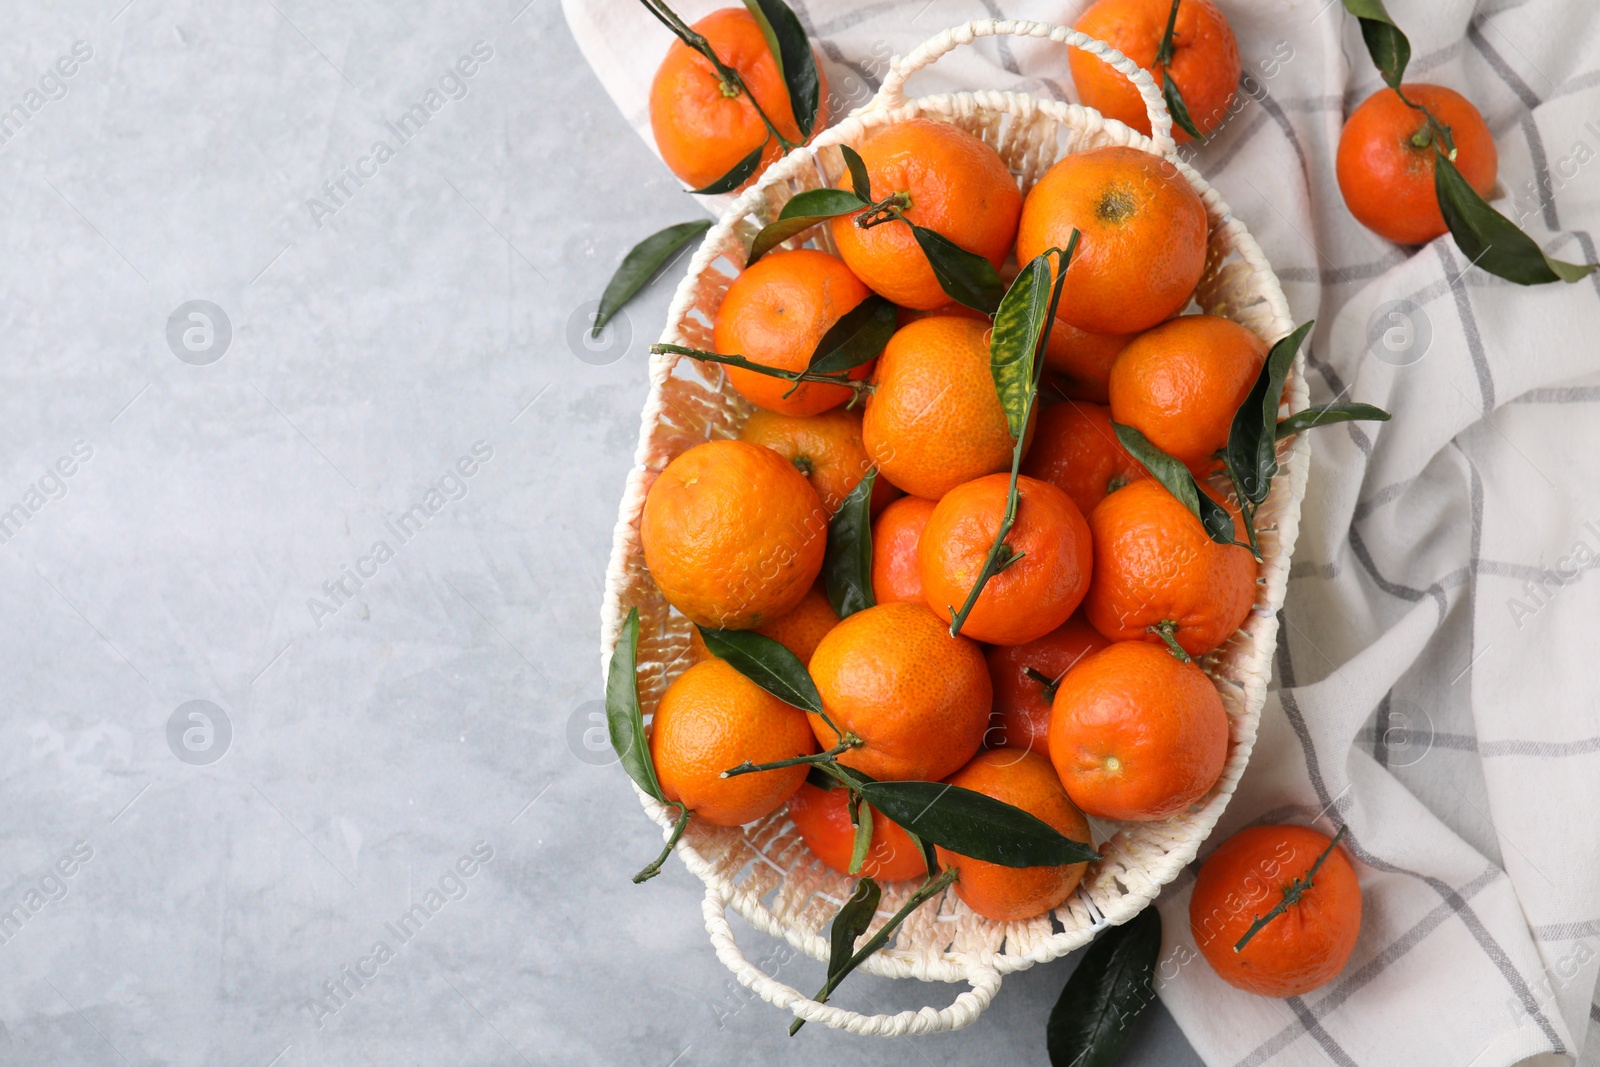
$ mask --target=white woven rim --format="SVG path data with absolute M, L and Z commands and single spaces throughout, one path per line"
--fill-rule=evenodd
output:
M 800 1018 L 856 1033 L 891 1036 L 959 1029 L 974 1021 L 996 994 L 1003 975 L 1060 957 L 1090 941 L 1096 929 L 1129 921 L 1194 857 L 1230 799 L 1252 749 L 1266 690 L 1309 466 L 1309 443 L 1303 434 L 1280 448 L 1280 472 L 1257 518 L 1263 557 L 1255 605 L 1242 628 L 1200 663 L 1217 685 L 1230 721 L 1230 751 L 1221 779 L 1193 810 L 1157 823 L 1096 823 L 1108 838 L 1075 895 L 1049 915 L 1005 924 L 977 916 L 950 891 L 913 913 L 888 947 L 867 960 L 862 969 L 882 976 L 969 984 L 946 1008 L 870 1015 L 816 1002 L 751 961 L 737 945 L 726 912 L 730 906 L 752 926 L 821 961 L 828 956 L 827 925 L 853 882 L 816 861 L 782 812 L 740 829 L 691 823 L 675 852 L 706 885 L 704 921 L 715 951 L 743 985 Z M 1130 145 L 1169 159 L 1201 197 L 1210 221 L 1207 264 L 1195 298 L 1201 310 L 1236 320 L 1270 343 L 1293 329 L 1287 302 L 1257 243 L 1197 172 L 1174 158 L 1170 116 L 1151 76 L 1114 49 L 1071 29 L 1038 22 L 990 19 L 948 29 L 893 63 L 878 96 L 813 141 L 776 162 L 730 206 L 700 245 L 673 300 L 661 342 L 711 348 L 710 326 L 731 278 L 742 268 L 753 237 L 797 191 L 835 184 L 845 171 L 837 145 L 859 140 L 868 128 L 922 115 L 952 122 L 994 146 L 1026 189 L 1063 154 L 1104 145 Z M 620 506 L 602 606 L 601 651 L 604 671 L 629 607 L 640 609 L 640 695 L 647 714 L 686 663 L 689 623 L 669 610 L 645 567 L 637 530 L 644 500 L 656 475 L 679 453 L 709 438 L 733 438 L 751 410 L 717 367 L 653 355 L 636 459 Z M 1115 67 L 1138 87 L 1151 119 L 1152 138 L 1083 107 L 1004 91 L 946 94 L 907 101 L 902 93 L 907 77 L 960 45 L 997 35 L 1034 37 L 1081 48 Z M 1288 379 L 1286 412 L 1308 406 L 1303 357 L 1297 357 Z M 877 922 L 885 921 L 914 887 L 886 885 Z M 636 789 L 644 808 L 668 835 L 673 814 Z M 826 226 L 803 236 L 830 248 Z

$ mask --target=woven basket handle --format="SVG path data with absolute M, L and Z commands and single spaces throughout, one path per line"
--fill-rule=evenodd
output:
M 731 970 L 740 983 L 772 1004 L 810 1022 L 858 1034 L 889 1037 L 956 1030 L 973 1023 L 987 1007 L 1001 985 L 1001 976 L 993 967 L 979 966 L 967 969 L 964 976 L 971 988 L 959 994 L 950 1006 L 940 1010 L 931 1006 L 895 1014 L 864 1015 L 818 1002 L 771 976 L 749 960 L 738 946 L 726 915 L 727 899 L 721 890 L 709 886 L 702 906 L 706 929 L 719 959 Z
M 1012 36 L 1042 38 L 1076 47 L 1102 60 L 1129 79 L 1140 94 L 1150 120 L 1154 150 L 1163 155 L 1171 155 L 1176 147 L 1171 135 L 1172 121 L 1161 92 L 1149 73 L 1109 45 L 1070 28 L 1035 21 L 982 19 L 949 29 L 921 44 L 907 57 L 895 57 L 880 89 L 871 106 L 893 109 L 905 104 L 904 85 L 907 78 L 958 47 L 987 36 Z

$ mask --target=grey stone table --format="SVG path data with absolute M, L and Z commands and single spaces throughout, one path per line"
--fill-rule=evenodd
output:
M 588 729 L 598 695 L 597 614 L 612 522 L 645 388 L 645 347 L 663 319 L 669 284 L 653 287 L 597 351 L 572 340 L 585 308 L 634 239 L 696 211 L 613 111 L 572 44 L 554 1 L 321 5 L 305 0 L 67 0 L 9 6 L 0 50 L 1 316 L 6 356 L 0 402 L 0 586 L 6 715 L 0 721 L 0 1063 L 33 1065 L 602 1064 L 1044 1062 L 1043 1023 L 1071 961 L 1014 976 L 980 1024 L 957 1035 L 872 1042 L 812 1028 L 788 1040 L 783 1017 L 733 984 L 706 944 L 696 882 L 676 863 L 646 888 L 628 881 L 659 840 Z M 1168 1015 L 1156 1010 L 1137 1036 L 1130 1063 L 1194 1062 Z M 949 990 L 853 979 L 841 1004 L 895 1011 Z M 818 964 L 794 960 L 782 972 L 801 987 L 818 981 Z

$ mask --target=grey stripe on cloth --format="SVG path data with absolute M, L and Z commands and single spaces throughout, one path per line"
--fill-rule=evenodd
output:
M 1337 396 L 1342 397 L 1349 389 L 1333 366 L 1319 358 L 1317 348 L 1314 344 L 1307 344 L 1305 351 L 1307 365 L 1318 372 Z M 1372 459 L 1373 447 L 1371 439 L 1356 421 L 1351 421 L 1343 424 L 1352 441 L 1362 452 L 1367 459 Z
M 1591 1021 L 1600 1025 L 1600 1005 L 1595 1004 L 1591 1004 L 1589 1013 Z
M 1359 501 L 1352 514 L 1352 523 L 1360 521 L 1378 509 L 1398 498 L 1418 480 L 1414 477 L 1384 486 L 1363 501 Z
M 1584 263 L 1597 263 L 1596 247 L 1591 235 L 1585 231 L 1573 229 L 1572 234 L 1577 241 L 1584 254 Z M 1589 274 L 1589 280 L 1597 295 L 1600 295 L 1600 271 L 1596 271 Z
M 1380 276 L 1406 260 L 1409 256 L 1397 249 L 1393 249 L 1383 257 L 1371 262 L 1343 268 L 1337 272 L 1293 267 L 1283 268 L 1276 271 L 1281 280 L 1316 282 L 1323 285 L 1329 285 L 1374 278 Z
M 1449 286 L 1478 379 L 1482 401 L 1482 413 L 1485 417 L 1495 408 L 1495 389 L 1492 374 L 1483 345 L 1475 314 L 1465 288 L 1456 284 L 1461 276 L 1455 265 L 1453 253 L 1449 251 L 1444 241 L 1435 241 L 1432 246 L 1438 254 L 1445 271 L 1445 276 Z
M 1466 37 L 1483 56 L 1490 67 L 1529 110 L 1536 108 L 1542 102 L 1538 96 L 1510 66 L 1499 52 L 1487 41 L 1482 32 L 1482 27 L 1489 24 L 1487 19 L 1473 18 L 1468 25 Z M 1541 146 L 1538 153 L 1542 162 L 1543 151 Z
M 1448 903 L 1441 903 L 1428 912 L 1417 922 L 1387 945 L 1382 951 L 1346 977 L 1337 982 L 1309 1008 L 1316 1017 L 1323 1018 L 1339 1008 L 1352 996 L 1407 953 L 1454 914 Z M 1299 1036 L 1299 1027 L 1292 1025 L 1286 1027 L 1238 1062 L 1236 1067 L 1256 1067 L 1270 1059 Z M 1463 899 L 1470 900 L 1499 877 L 1501 872 L 1491 864 L 1477 877 L 1459 890 Z
M 813 40 L 846 30 L 875 17 L 892 11 L 902 5 L 892 2 L 886 2 L 855 7 L 843 14 L 822 23 L 814 23 L 804 0 L 792 0 L 792 5 L 806 30 Z
M 1600 935 L 1600 919 L 1578 922 L 1540 925 L 1532 928 L 1533 935 L 1538 941 L 1549 941 L 1577 940 Z
M 1292 562 L 1289 576 L 1291 580 L 1303 578 L 1317 578 L 1323 580 L 1331 580 L 1342 573 L 1342 569 L 1337 562 L 1325 563 L 1316 563 L 1309 561 Z
M 1527 981 L 1459 893 L 1440 879 L 1401 867 L 1380 858 L 1361 845 L 1357 834 L 1347 829 L 1345 841 L 1351 853 L 1370 867 L 1415 878 L 1431 887 L 1457 915 L 1517 997 L 1528 1016 L 1536 1021 L 1555 1054 L 1566 1054 L 1568 1050 L 1548 1018 L 1544 1015 Z M 1281 705 L 1301 745 L 1309 779 L 1320 801 L 1332 808 L 1344 796 L 1332 797 L 1323 778 L 1319 759 L 1307 725 L 1294 693 L 1295 675 L 1286 627 L 1280 627 L 1278 635 L 1277 665 L 1282 687 L 1279 692 Z M 1287 613 L 1279 611 L 1280 619 Z
M 1469 508 L 1471 519 L 1469 558 L 1469 569 L 1473 572 L 1467 577 L 1468 619 L 1476 618 L 1478 584 L 1476 580 L 1476 571 L 1480 561 L 1483 535 L 1484 487 L 1479 471 L 1457 439 L 1452 439 L 1451 444 L 1461 456 L 1469 470 Z M 1477 627 L 1469 626 L 1468 664 L 1463 674 L 1471 670 L 1478 658 L 1477 647 Z M 1461 680 L 1459 674 L 1451 683 Z
M 1435 732 L 1427 735 L 1427 743 L 1430 748 L 1435 747 L 1452 750 L 1478 753 L 1478 740 L 1470 735 Z M 1377 745 L 1382 741 L 1382 733 L 1377 725 L 1358 730 L 1353 741 L 1359 743 Z
M 1552 387 L 1531 389 L 1508 402 L 1518 404 L 1553 404 L 1586 403 L 1600 401 L 1600 386 L 1576 386 L 1572 387 Z
M 1548 758 L 1585 755 L 1600 753 L 1600 736 L 1559 742 L 1512 739 L 1482 741 L 1470 735 L 1435 732 L 1428 737 L 1429 747 L 1475 753 L 1484 759 L 1515 756 Z M 1380 728 L 1373 726 L 1359 729 L 1354 737 L 1355 742 L 1376 745 L 1382 740 Z
M 1289 998 L 1287 1002 L 1304 1029 L 1305 1033 L 1315 1040 L 1330 1061 L 1342 1067 L 1360 1067 L 1357 1063 L 1346 1053 L 1323 1027 L 1320 1022 L 1299 997 Z
M 1392 689 L 1384 695 L 1379 704 L 1373 733 L 1373 756 L 1380 766 L 1387 768 L 1388 750 L 1387 737 L 1389 732 L 1392 701 Z

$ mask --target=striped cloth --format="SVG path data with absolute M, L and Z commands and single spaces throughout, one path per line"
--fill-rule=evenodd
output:
M 1339 0 L 1221 0 L 1238 34 L 1246 72 L 1231 117 L 1202 149 L 1184 151 L 1248 224 L 1277 268 L 1297 319 L 1317 319 L 1310 352 L 1312 401 L 1359 400 L 1388 408 L 1395 421 L 1317 430 L 1311 482 L 1281 630 L 1276 677 L 1252 763 L 1211 845 L 1242 826 L 1264 822 L 1343 823 L 1364 891 L 1364 925 L 1355 955 L 1336 981 L 1302 998 L 1262 999 L 1224 985 L 1196 955 L 1186 916 L 1193 869 L 1165 892 L 1160 994 L 1208 1064 L 1425 1064 L 1600 1063 L 1600 1008 L 1593 1004 L 1600 959 L 1600 693 L 1587 668 L 1600 600 L 1600 326 L 1600 278 L 1525 290 L 1472 269 L 1448 238 L 1411 251 L 1393 246 L 1353 222 L 1334 184 L 1333 159 L 1343 117 L 1381 84 Z M 1497 205 L 1558 257 L 1595 260 L 1600 207 L 1600 3 L 1549 1 L 1388 0 L 1415 48 L 1409 79 L 1451 85 L 1481 107 L 1501 148 Z M 1072 22 L 1088 0 L 880 0 L 790 0 L 823 52 L 836 115 L 867 100 L 889 61 L 944 27 L 982 16 Z M 645 94 L 668 35 L 635 2 L 565 3 L 572 31 L 618 106 L 648 142 Z M 1007 87 L 1062 99 L 1072 92 L 1064 55 L 1041 42 L 991 41 L 959 52 L 912 80 L 914 92 Z M 721 3 L 685 1 L 678 10 L 691 20 Z

